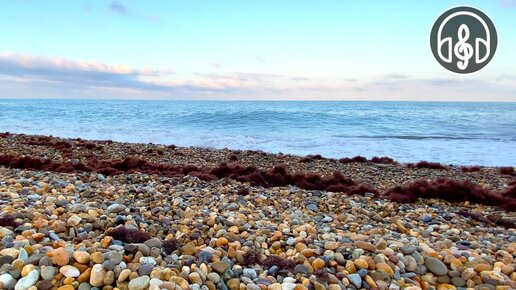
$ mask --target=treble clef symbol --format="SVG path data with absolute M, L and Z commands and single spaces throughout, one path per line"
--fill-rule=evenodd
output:
M 460 70 L 464 70 L 467 68 L 469 61 L 473 56 L 473 49 L 472 45 L 466 42 L 469 38 L 470 34 L 469 27 L 465 24 L 463 24 L 459 27 L 458 34 L 459 41 L 455 44 L 454 49 L 454 55 L 460 60 L 457 62 L 457 66 Z

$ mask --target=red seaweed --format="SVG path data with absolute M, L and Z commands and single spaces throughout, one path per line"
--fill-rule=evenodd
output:
M 514 168 L 515 167 L 500 167 L 499 169 L 499 173 L 503 175 L 516 176 L 516 172 Z
M 441 164 L 436 162 L 420 161 L 420 162 L 413 164 L 415 163 L 411 163 L 407 164 L 407 167 L 412 168 L 423 168 L 441 170 L 448 170 L 449 168 L 444 165 Z

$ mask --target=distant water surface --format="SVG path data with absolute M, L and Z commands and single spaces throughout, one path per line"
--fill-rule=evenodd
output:
M 516 103 L 402 102 L 270 102 L 248 101 L 147 101 L 83 100 L 0 100 L 0 131 L 19 133 L 52 135 L 62 137 L 79 137 L 87 139 L 108 139 L 127 142 L 174 144 L 182 146 L 263 150 L 269 152 L 280 152 L 300 155 L 315 154 L 336 158 L 360 155 L 368 157 L 377 156 L 389 156 L 403 162 L 426 160 L 452 164 L 474 164 L 494 166 L 507 165 L 516 166 Z

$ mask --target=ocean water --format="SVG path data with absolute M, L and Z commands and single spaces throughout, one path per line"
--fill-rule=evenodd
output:
M 243 101 L 142 101 L 88 100 L 0 100 L 0 132 L 7 131 L 17 133 L 52 135 L 62 137 L 78 137 L 88 139 L 108 139 L 127 142 L 173 144 L 184 146 L 261 150 L 274 153 L 281 152 L 299 155 L 316 154 L 336 158 L 356 156 L 388 156 L 402 162 L 411 162 L 426 160 L 450 164 L 501 166 L 509 165 L 516 166 L 516 103 L 402 102 L 277 102 Z

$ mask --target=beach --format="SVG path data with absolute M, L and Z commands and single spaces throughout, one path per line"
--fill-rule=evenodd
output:
M 515 256 L 514 168 L 455 166 L 426 162 L 406 164 L 387 158 L 353 158 L 331 159 L 318 155 L 304 156 L 226 149 L 220 150 L 168 145 L 127 143 L 2 133 L 0 139 L 0 194 L 2 198 L 0 225 L 0 289 L 339 289 L 512 289 L 516 287 Z

